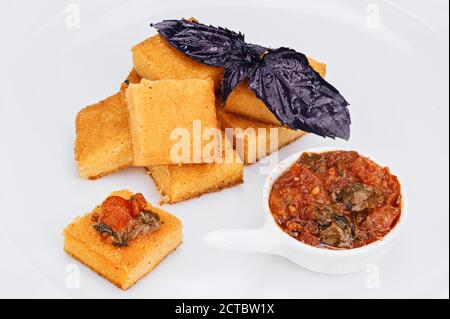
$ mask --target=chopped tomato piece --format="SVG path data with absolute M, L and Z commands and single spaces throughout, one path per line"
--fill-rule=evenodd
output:
M 386 173 L 387 178 L 385 182 L 384 181 L 383 186 L 386 196 L 386 202 L 394 206 L 398 206 L 400 204 L 401 196 L 401 187 L 397 177 L 393 175 L 389 174 L 389 170 L 387 175 Z
M 382 168 L 378 165 L 369 159 L 364 157 L 359 157 L 354 163 L 352 168 L 353 174 L 361 180 L 365 184 L 376 187 L 380 186 L 384 178 L 384 173 Z
M 130 222 L 132 218 L 131 213 L 131 208 L 130 201 L 119 196 L 110 196 L 102 203 L 100 216 L 99 217 L 99 222 L 108 225 L 113 231 L 117 232 L 124 228 Z
M 136 193 L 138 194 L 135 194 L 131 201 L 131 214 L 133 218 L 137 217 L 143 211 L 147 205 L 147 202 L 144 197 L 141 193 Z
M 361 228 L 364 230 L 371 231 L 383 236 L 389 231 L 394 223 L 400 215 L 400 208 L 388 205 L 375 209 L 370 212 L 365 220 L 361 225 Z

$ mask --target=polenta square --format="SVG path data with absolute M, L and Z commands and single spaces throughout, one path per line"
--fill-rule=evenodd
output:
M 147 168 L 147 171 L 154 181 L 158 190 L 163 196 L 162 203 L 168 203 L 172 204 L 192 198 L 200 196 L 207 193 L 214 192 L 243 183 L 243 162 L 233 149 L 231 144 L 224 135 L 222 147 L 222 161 L 208 164 L 195 164 L 175 165 L 153 166 Z
M 134 84 L 139 83 L 142 79 L 138 74 L 134 68 L 129 72 L 129 73 L 127 77 L 121 84 L 120 91 L 122 92 L 126 92 L 127 89 L 130 84 Z
M 263 101 L 258 98 L 253 90 L 250 89 L 247 81 L 243 81 L 230 93 L 224 106 L 225 111 L 249 118 L 258 121 L 280 126 L 281 124 L 275 116 L 266 106 Z M 326 75 L 326 64 L 321 63 L 311 58 L 308 58 L 311 67 L 323 77 Z
M 173 79 L 180 80 L 196 78 L 199 79 L 212 79 L 216 90 L 220 88 L 221 81 L 223 74 L 223 68 L 218 67 L 214 67 L 199 63 L 188 57 L 171 46 L 164 38 L 159 35 L 155 35 L 136 45 L 132 49 L 133 64 L 136 71 L 142 78 L 153 80 Z
M 169 80 L 151 81 L 143 79 L 139 84 L 130 84 L 126 93 L 134 162 L 135 166 L 169 165 L 176 163 L 199 163 L 204 162 L 203 157 L 198 152 L 216 142 L 217 136 L 209 133 L 217 131 L 217 121 L 215 107 L 215 98 L 212 81 L 196 79 L 182 80 Z M 178 158 L 179 150 L 184 151 L 180 159 Z M 184 147 L 176 147 L 180 141 Z
M 248 119 L 226 112 L 221 106 L 217 106 L 216 110 L 219 123 L 222 129 L 228 133 L 230 140 L 233 140 L 234 147 L 238 155 L 243 159 L 245 164 L 251 164 L 256 162 L 262 158 L 283 147 L 300 138 L 307 133 L 299 130 L 294 130 L 284 127 Z
M 85 108 L 79 112 L 76 118 L 76 127 L 75 158 L 77 162 L 78 170 L 80 177 L 88 179 L 95 179 L 132 165 L 132 157 L 131 138 L 129 130 L 128 112 L 123 93 L 120 92 L 98 103 Z
M 158 265 L 161 261 L 182 243 L 182 223 L 178 218 L 163 210 L 155 207 L 147 203 L 141 194 L 134 194 L 126 190 L 112 192 L 105 201 L 91 212 L 77 218 L 64 229 L 64 250 L 69 254 L 120 288 L 125 290 L 129 288 Z M 114 236 L 118 237 L 120 224 L 125 220 L 126 224 L 125 233 L 129 235 L 138 232 L 137 236 L 125 245 L 115 245 L 109 238 L 114 231 Z M 120 215 L 127 208 L 126 204 L 130 202 L 139 207 L 134 201 L 141 203 L 138 218 L 131 217 L 127 219 Z M 150 217 L 146 225 L 144 217 Z

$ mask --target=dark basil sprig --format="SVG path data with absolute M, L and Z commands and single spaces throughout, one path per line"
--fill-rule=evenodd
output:
M 240 82 L 251 77 L 254 73 L 261 62 L 261 56 L 266 50 L 265 48 L 249 45 L 244 43 L 240 45 L 239 49 L 231 51 L 223 67 L 224 67 L 224 75 L 221 84 L 222 101 L 225 102 L 229 95 Z
M 93 224 L 94 229 L 103 236 L 114 236 L 115 234 L 111 227 L 106 224 L 103 223 Z
M 228 58 L 231 51 L 241 44 L 245 44 L 243 34 L 234 32 L 224 28 L 208 26 L 197 22 L 182 19 L 180 20 L 167 20 L 151 25 L 157 29 L 160 35 L 164 37 L 173 47 L 187 55 L 198 62 L 213 66 L 223 66 Z
M 105 237 L 110 236 L 113 246 L 121 247 L 125 247 L 128 246 L 128 235 L 126 231 L 122 232 L 116 232 L 108 225 L 104 223 L 98 223 L 93 225 L 94 228 L 101 236 Z
M 244 80 L 248 79 L 250 87 L 282 124 L 294 129 L 298 129 L 325 137 L 349 139 L 351 122 L 346 100 L 337 90 L 312 69 L 305 55 L 289 48 L 269 49 L 256 45 L 246 43 L 243 34 L 234 32 L 220 27 L 207 26 L 197 22 L 183 20 L 166 20 L 153 25 L 170 45 L 197 61 L 212 66 L 224 67 L 224 76 L 222 80 L 222 97 L 224 102 L 235 87 Z
M 350 136 L 350 115 L 347 108 L 348 104 L 342 95 L 331 85 L 322 78 L 310 65 L 305 55 L 288 48 L 281 48 L 274 50 L 270 50 L 263 56 L 263 62 L 259 64 L 255 71 L 249 78 L 249 86 L 274 114 L 280 122 L 289 127 L 333 138 L 338 137 L 348 140 Z

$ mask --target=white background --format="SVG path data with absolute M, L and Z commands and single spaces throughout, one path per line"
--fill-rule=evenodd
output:
M 104 297 L 115 298 L 218 297 L 345 298 L 448 297 L 449 246 L 448 147 L 448 1 L 442 1 L 174 1 L 56 1 L 3 1 L 0 7 L 0 89 L 0 243 L 0 297 Z M 277 256 L 216 251 L 203 245 L 202 238 L 210 230 L 223 227 L 258 227 L 262 221 L 260 194 L 265 176 L 259 173 L 260 163 L 246 169 L 244 185 L 166 208 L 184 221 L 185 243 L 153 272 L 128 291 L 124 293 L 63 253 L 61 231 L 74 217 L 88 211 L 113 190 L 125 188 L 141 192 L 155 204 L 160 198 L 150 179 L 139 169 L 129 169 L 97 181 L 84 181 L 77 177 L 73 153 L 75 115 L 79 109 L 115 93 L 131 67 L 130 46 L 154 33 L 148 23 L 182 16 L 194 16 L 202 21 L 244 32 L 249 41 L 273 47 L 290 46 L 328 64 L 328 78 L 351 103 L 352 136 L 349 142 L 327 140 L 310 135 L 278 152 L 281 159 L 302 148 L 326 145 L 350 147 L 388 163 L 401 180 L 409 195 L 409 209 L 406 222 L 395 246 L 375 267 L 379 285 L 372 286 L 373 270 L 346 275 L 332 276 L 309 272 Z M 66 24 L 68 14 L 73 13 L 73 2 L 80 11 L 79 29 Z M 68 276 L 74 268 L 79 270 L 79 288 L 67 285 Z M 370 18 L 379 10 L 379 20 Z

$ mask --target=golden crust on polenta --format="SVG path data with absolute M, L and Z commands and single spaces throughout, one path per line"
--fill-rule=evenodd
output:
M 132 165 L 132 158 L 131 137 L 129 131 L 128 116 L 128 112 L 124 98 L 123 93 L 120 92 L 96 104 L 87 107 L 83 109 L 77 114 L 76 123 L 75 158 L 77 162 L 80 177 L 88 179 L 95 179 L 112 173 Z
M 142 79 L 134 68 L 129 72 L 129 73 L 125 81 L 123 81 L 121 85 L 120 90 L 125 93 L 126 90 L 130 84 L 134 84 L 139 83 Z
M 101 213 L 101 205 L 97 206 L 92 212 L 77 218 L 64 229 L 64 249 L 67 253 L 81 262 L 122 289 L 127 289 L 152 270 L 168 255 L 182 243 L 182 224 L 178 218 L 163 210 L 148 204 L 146 208 L 154 212 L 159 216 L 161 224 L 159 229 L 137 237 L 129 242 L 128 246 L 124 247 L 113 246 L 110 241 L 103 238 L 93 226 L 93 216 Z M 124 190 L 115 192 L 109 196 L 118 196 L 128 200 L 135 194 L 128 191 Z
M 223 136 L 223 157 L 221 162 L 197 164 L 169 165 L 147 167 L 147 171 L 154 181 L 158 190 L 163 196 L 161 203 L 168 203 L 172 204 L 209 193 L 214 192 L 243 183 L 244 179 L 243 168 L 243 162 L 233 149 L 231 144 L 225 136 Z
M 230 140 L 233 139 L 233 145 L 237 153 L 243 160 L 245 164 L 251 164 L 256 162 L 262 158 L 300 138 L 307 133 L 299 130 L 294 130 L 284 127 L 257 121 L 241 117 L 231 113 L 226 112 L 219 104 L 216 108 L 217 116 L 219 124 L 223 130 L 232 129 L 232 136 L 229 136 Z M 271 140 L 271 134 L 273 130 L 277 130 L 273 136 L 274 141 Z M 260 144 L 259 139 L 263 142 Z
M 175 164 L 171 151 L 176 143 L 172 138 L 172 133 L 182 130 L 187 131 L 189 139 L 187 145 L 191 150 L 185 159 L 189 163 L 204 162 L 202 158 L 195 159 L 193 149 L 195 135 L 194 126 L 195 122 L 200 123 L 200 149 L 211 143 L 216 143 L 215 138 L 208 140 L 202 138 L 208 130 L 217 129 L 217 121 L 215 109 L 215 98 L 212 80 L 191 79 L 183 80 L 165 80 L 151 81 L 144 79 L 138 84 L 130 84 L 126 92 L 126 97 L 129 114 L 129 121 L 133 153 L 133 165 L 138 166 L 169 165 Z
M 214 67 L 199 63 L 188 57 L 174 48 L 159 35 L 155 35 L 134 46 L 132 50 L 134 68 L 141 77 L 151 80 L 155 80 L 172 79 L 177 80 L 194 79 L 212 79 L 216 90 L 220 89 L 220 85 L 223 74 L 223 68 L 219 67 Z

